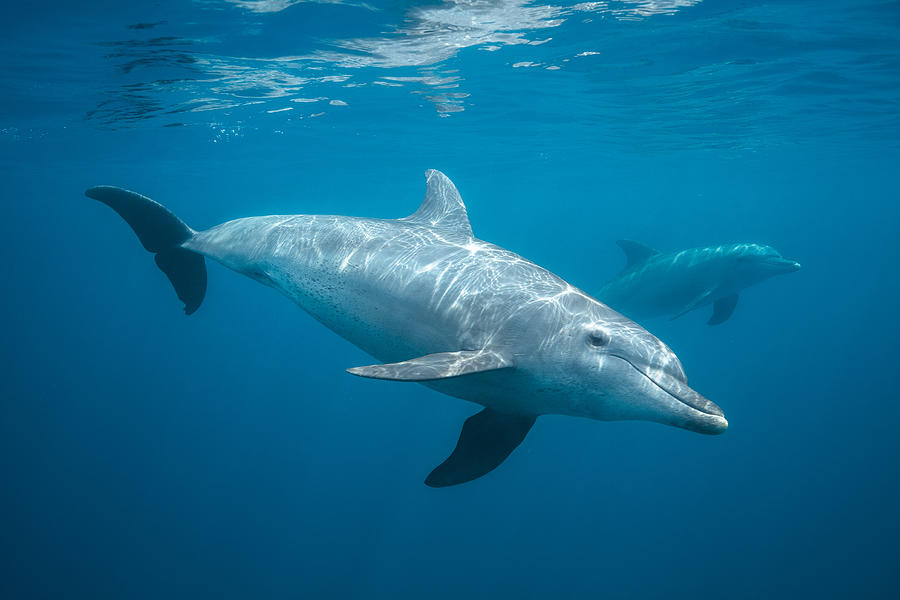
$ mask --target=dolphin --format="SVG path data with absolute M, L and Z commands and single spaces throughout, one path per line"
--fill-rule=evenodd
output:
M 633 240 L 617 240 L 626 256 L 626 265 L 619 275 L 605 284 L 596 294 L 599 299 L 634 319 L 640 320 L 663 315 L 672 315 L 673 319 L 709 304 L 713 304 L 713 312 L 707 324 L 716 325 L 725 322 L 732 314 L 737 304 L 741 290 L 776 275 L 798 271 L 800 263 L 782 257 L 778 252 L 769 246 L 752 243 L 745 243 L 690 249 L 665 254 Z
M 262 216 L 239 219 L 197 232 L 147 196 L 105 185 L 87 190 L 86 195 L 107 205 L 123 217 L 169 279 L 189 315 L 198 309 L 206 292 L 206 257 L 282 292 L 327 327 L 376 358 L 379 364 L 349 368 L 350 373 L 367 378 L 421 383 L 442 393 L 481 405 L 483 409 L 465 421 L 455 450 L 424 480 L 428 486 L 441 487 L 467 482 L 494 470 L 521 443 L 539 415 L 558 414 L 602 420 L 648 420 L 707 434 L 722 434 L 728 425 L 720 408 L 690 388 L 681 364 L 671 349 L 640 326 L 545 269 L 509 251 L 474 237 L 461 196 L 452 182 L 438 170 L 428 170 L 425 200 L 414 214 L 397 220 L 325 215 Z

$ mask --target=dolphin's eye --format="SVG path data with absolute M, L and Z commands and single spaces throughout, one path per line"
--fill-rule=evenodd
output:
M 602 330 L 594 330 L 589 333 L 587 339 L 588 343 L 592 346 L 597 347 L 602 347 L 607 345 L 610 341 L 610 337 L 608 333 Z

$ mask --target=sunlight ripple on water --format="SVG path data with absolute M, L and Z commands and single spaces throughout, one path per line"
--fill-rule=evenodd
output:
M 414 93 L 422 93 L 441 117 L 466 110 L 466 93 L 433 93 L 433 91 L 459 88 L 465 76 L 442 66 L 468 47 L 493 52 L 505 46 L 541 46 L 553 38 L 531 39 L 532 33 L 561 27 L 569 19 L 611 18 L 629 20 L 672 14 L 683 8 L 697 4 L 700 0 L 635 0 L 616 2 L 586 2 L 564 7 L 520 0 L 447 0 L 435 6 L 413 6 L 380 36 L 325 39 L 323 46 L 298 55 L 255 57 L 229 56 L 206 51 L 211 41 L 171 35 L 104 43 L 115 50 L 106 57 L 115 62 L 123 75 L 160 69 L 178 70 L 181 75 L 126 84 L 111 92 L 89 116 L 103 123 L 115 125 L 174 114 L 234 109 L 289 99 L 313 88 L 320 94 L 330 87 L 360 87 L 372 84 L 388 87 L 412 86 Z M 251 16 L 275 19 L 274 15 L 299 4 L 341 4 L 361 11 L 380 12 L 370 4 L 335 0 L 225 0 L 229 4 Z M 511 67 L 542 66 L 550 70 L 560 70 L 562 65 L 520 60 Z M 263 35 L 264 29 L 253 23 L 240 34 Z M 200 7 L 222 9 L 221 2 L 204 2 Z M 287 107 L 267 107 L 264 112 L 271 114 Z M 131 29 L 150 29 L 156 24 Z M 556 56 L 555 63 L 568 58 Z M 586 51 L 572 56 L 586 56 Z

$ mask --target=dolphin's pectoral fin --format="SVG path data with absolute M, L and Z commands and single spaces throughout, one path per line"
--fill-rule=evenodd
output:
M 465 420 L 456 448 L 451 455 L 429 474 L 424 483 L 431 487 L 444 487 L 464 483 L 485 475 L 500 465 L 523 440 L 536 420 L 536 416 L 502 413 L 487 408 Z
M 651 257 L 659 253 L 659 251 L 636 241 L 622 239 L 615 242 L 622 249 L 626 256 L 626 264 L 625 269 L 628 269 L 644 262 Z
M 499 353 L 487 350 L 463 351 L 431 354 L 402 362 L 358 367 L 347 369 L 349 373 L 364 377 L 403 381 L 424 381 L 448 378 L 506 368 L 513 366 L 513 362 Z
M 709 325 L 716 325 L 725 322 L 732 314 L 735 308 L 739 298 L 738 294 L 734 294 L 718 299 L 714 304 L 713 312 L 708 322 Z
M 677 319 L 689 312 L 697 308 L 703 304 L 709 297 L 713 292 L 713 290 L 707 290 L 701 294 L 692 301 L 685 306 L 681 311 L 671 318 L 671 320 Z

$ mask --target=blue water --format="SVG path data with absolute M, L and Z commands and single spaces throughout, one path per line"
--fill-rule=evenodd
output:
M 5 213 L 0 221 L 2 300 L 0 459 L 0 598 L 24 598 L 895 598 L 900 596 L 900 463 L 898 374 L 900 88 L 900 3 L 869 0 L 778 1 L 656 0 L 544 5 L 542 0 L 325 1 L 165 1 L 5 4 L 0 9 L 0 167 Z M 211 263 L 207 298 L 198 313 L 186 318 L 164 277 L 117 214 L 82 195 L 93 184 L 121 185 L 155 198 L 198 229 L 245 215 L 315 213 L 400 217 L 416 210 L 428 167 L 445 171 L 461 189 L 476 236 L 518 252 L 589 292 L 597 289 L 625 263 L 615 240 L 628 237 L 665 250 L 743 241 L 770 244 L 804 268 L 748 289 L 728 323 L 709 328 L 706 310 L 645 324 L 679 354 L 693 387 L 725 409 L 731 428 L 714 438 L 646 422 L 603 422 L 544 416 L 505 464 L 479 481 L 433 490 L 421 481 L 453 449 L 461 424 L 477 407 L 418 386 L 353 378 L 343 369 L 373 361 L 272 290 Z

